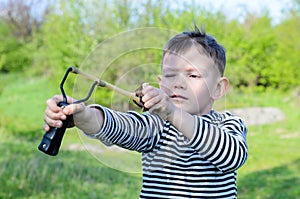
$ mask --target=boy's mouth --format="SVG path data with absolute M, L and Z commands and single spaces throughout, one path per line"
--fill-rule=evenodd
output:
M 173 94 L 172 93 L 171 98 L 177 100 L 183 100 L 181 99 L 185 100 L 189 99 L 181 95 L 177 94 Z

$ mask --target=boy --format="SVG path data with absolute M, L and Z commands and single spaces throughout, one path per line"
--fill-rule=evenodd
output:
M 48 100 L 44 118 L 45 122 L 44 130 L 48 131 L 50 126 L 57 127 L 61 126 L 67 115 L 73 115 L 75 125 L 87 135 L 108 144 L 114 144 L 130 150 L 135 150 L 142 153 L 143 181 L 140 198 L 237 198 L 236 179 L 236 170 L 244 164 L 248 155 L 246 136 L 247 128 L 241 119 L 229 113 L 218 113 L 212 110 L 214 101 L 222 97 L 228 90 L 229 80 L 223 76 L 226 60 L 224 48 L 211 36 L 195 27 L 195 31 L 182 33 L 172 37 L 165 47 L 162 60 L 162 74 L 158 77 L 159 89 L 144 83 L 142 90 L 144 107 L 150 110 L 142 114 L 131 111 L 124 113 L 118 112 L 99 105 L 72 104 L 62 109 L 57 106 L 58 102 L 62 101 L 62 97 L 58 95 Z M 69 102 L 75 100 L 69 97 Z

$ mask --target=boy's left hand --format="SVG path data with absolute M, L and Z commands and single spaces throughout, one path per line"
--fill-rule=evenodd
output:
M 152 86 L 146 83 L 145 82 L 142 86 L 142 93 L 143 95 L 142 100 L 144 104 L 144 107 L 148 109 L 151 114 L 155 114 L 159 115 L 162 119 L 164 119 L 168 120 L 173 114 L 176 108 L 175 106 L 168 95 L 161 89 Z

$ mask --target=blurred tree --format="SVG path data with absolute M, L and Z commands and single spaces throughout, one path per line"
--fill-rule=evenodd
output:
M 17 71 L 22 70 L 29 67 L 33 61 L 33 57 L 32 55 L 35 50 L 32 47 L 30 43 L 32 40 L 33 33 L 39 30 L 44 20 L 45 15 L 48 13 L 48 6 L 47 2 L 32 0 L 23 1 L 21 0 L 8 0 L 0 3 L 0 9 L 2 10 L 0 18 L 0 41 L 2 44 L 0 48 L 0 72 L 6 72 Z M 39 16 L 34 11 L 37 9 L 39 9 Z M 44 7 L 42 9 L 39 7 Z
M 61 0 L 52 5 L 52 13 L 46 17 L 46 19 L 41 30 L 34 40 L 35 44 L 38 49 L 37 53 L 35 53 L 35 58 L 34 69 L 36 73 L 49 73 L 52 75 L 61 74 L 68 66 L 75 65 L 80 65 L 84 58 L 89 54 L 91 49 L 94 47 L 93 38 L 90 37 L 88 30 L 86 27 L 86 18 L 84 15 L 88 12 L 84 2 L 84 0 L 71 0 L 67 1 Z
M 116 18 L 116 22 L 123 28 L 128 28 L 130 21 L 130 19 L 132 15 L 132 6 L 133 2 L 128 0 L 115 0 L 114 3 L 115 7 L 115 11 L 114 13 Z
M 103 43 L 126 32 L 145 27 L 157 27 L 167 30 L 170 34 L 152 34 L 138 33 L 131 38 L 125 38 L 104 51 L 96 56 L 107 56 L 108 60 L 102 60 L 98 63 L 105 63 L 118 53 L 125 53 L 126 60 L 122 63 L 120 59 L 110 60 L 114 64 L 122 65 L 122 68 L 114 67 L 106 71 L 107 78 L 113 82 L 118 79 L 130 67 L 150 60 L 157 63 L 161 54 L 157 51 L 142 51 L 137 54 L 130 54 L 121 50 L 132 48 L 141 47 L 148 38 L 148 44 L 156 44 L 155 47 L 162 48 L 169 38 L 178 32 L 192 29 L 194 23 L 200 26 L 204 26 L 208 33 L 212 33 L 220 43 L 224 44 L 227 52 L 227 67 L 229 68 L 226 72 L 230 77 L 232 85 L 236 87 L 258 87 L 264 89 L 269 87 L 274 88 L 282 87 L 287 88 L 298 84 L 299 73 L 295 72 L 299 64 L 299 8 L 300 0 L 294 0 L 294 7 L 286 13 L 286 18 L 279 24 L 274 26 L 271 19 L 267 14 L 259 16 L 248 12 L 244 21 L 236 20 L 228 20 L 224 14 L 217 10 L 207 10 L 195 1 L 184 1 L 178 5 L 169 0 L 164 1 L 154 0 L 131 1 L 127 0 L 102 1 L 94 0 L 59 0 L 55 1 L 23 0 L 6 0 L 1 3 L 0 28 L 0 72 L 20 71 L 26 69 L 29 73 L 39 75 L 43 74 L 56 76 L 60 78 L 65 69 L 71 65 L 82 65 L 85 59 Z M 145 74 L 138 75 L 141 79 Z M 138 62 L 135 56 L 139 58 L 140 62 Z
M 284 21 L 275 27 L 274 31 L 277 34 L 278 48 L 275 55 L 275 59 L 274 66 L 275 66 L 279 81 L 278 87 L 285 89 L 293 88 L 296 86 L 300 87 L 300 81 L 299 83 L 300 75 L 299 69 L 300 63 L 300 39 L 299 41 L 300 35 L 300 0 L 294 0 L 294 6 L 290 10 Z
M 268 16 L 263 16 L 259 17 L 249 14 L 242 26 L 237 26 L 233 23 L 230 25 L 235 25 L 236 29 L 233 30 L 235 36 L 230 38 L 233 42 L 229 42 L 230 50 L 232 51 L 228 60 L 228 63 L 230 68 L 228 71 L 228 75 L 232 77 L 232 82 L 234 86 L 239 87 L 256 87 L 263 89 L 267 87 L 276 86 L 276 76 L 273 64 L 274 58 L 274 54 L 277 47 L 277 39 L 272 27 L 271 20 Z
M 5 12 L 2 17 L 2 19 L 11 29 L 14 36 L 20 40 L 24 41 L 30 39 L 34 31 L 39 29 L 42 24 L 44 20 L 45 15 L 49 12 L 48 5 L 47 1 L 31 0 L 8 0 L 1 3 L 0 6 L 2 11 L 3 9 Z

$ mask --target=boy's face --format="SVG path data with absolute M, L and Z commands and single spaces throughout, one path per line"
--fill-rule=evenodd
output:
M 172 100 L 175 106 L 191 114 L 196 115 L 200 115 L 209 113 L 212 107 L 214 100 L 213 94 L 217 88 L 218 82 L 221 77 L 212 59 L 204 55 L 199 54 L 199 53 L 195 47 L 193 47 L 182 55 L 179 55 L 170 53 L 166 53 L 162 65 L 162 74 L 159 78 L 159 82 L 160 86 Z

